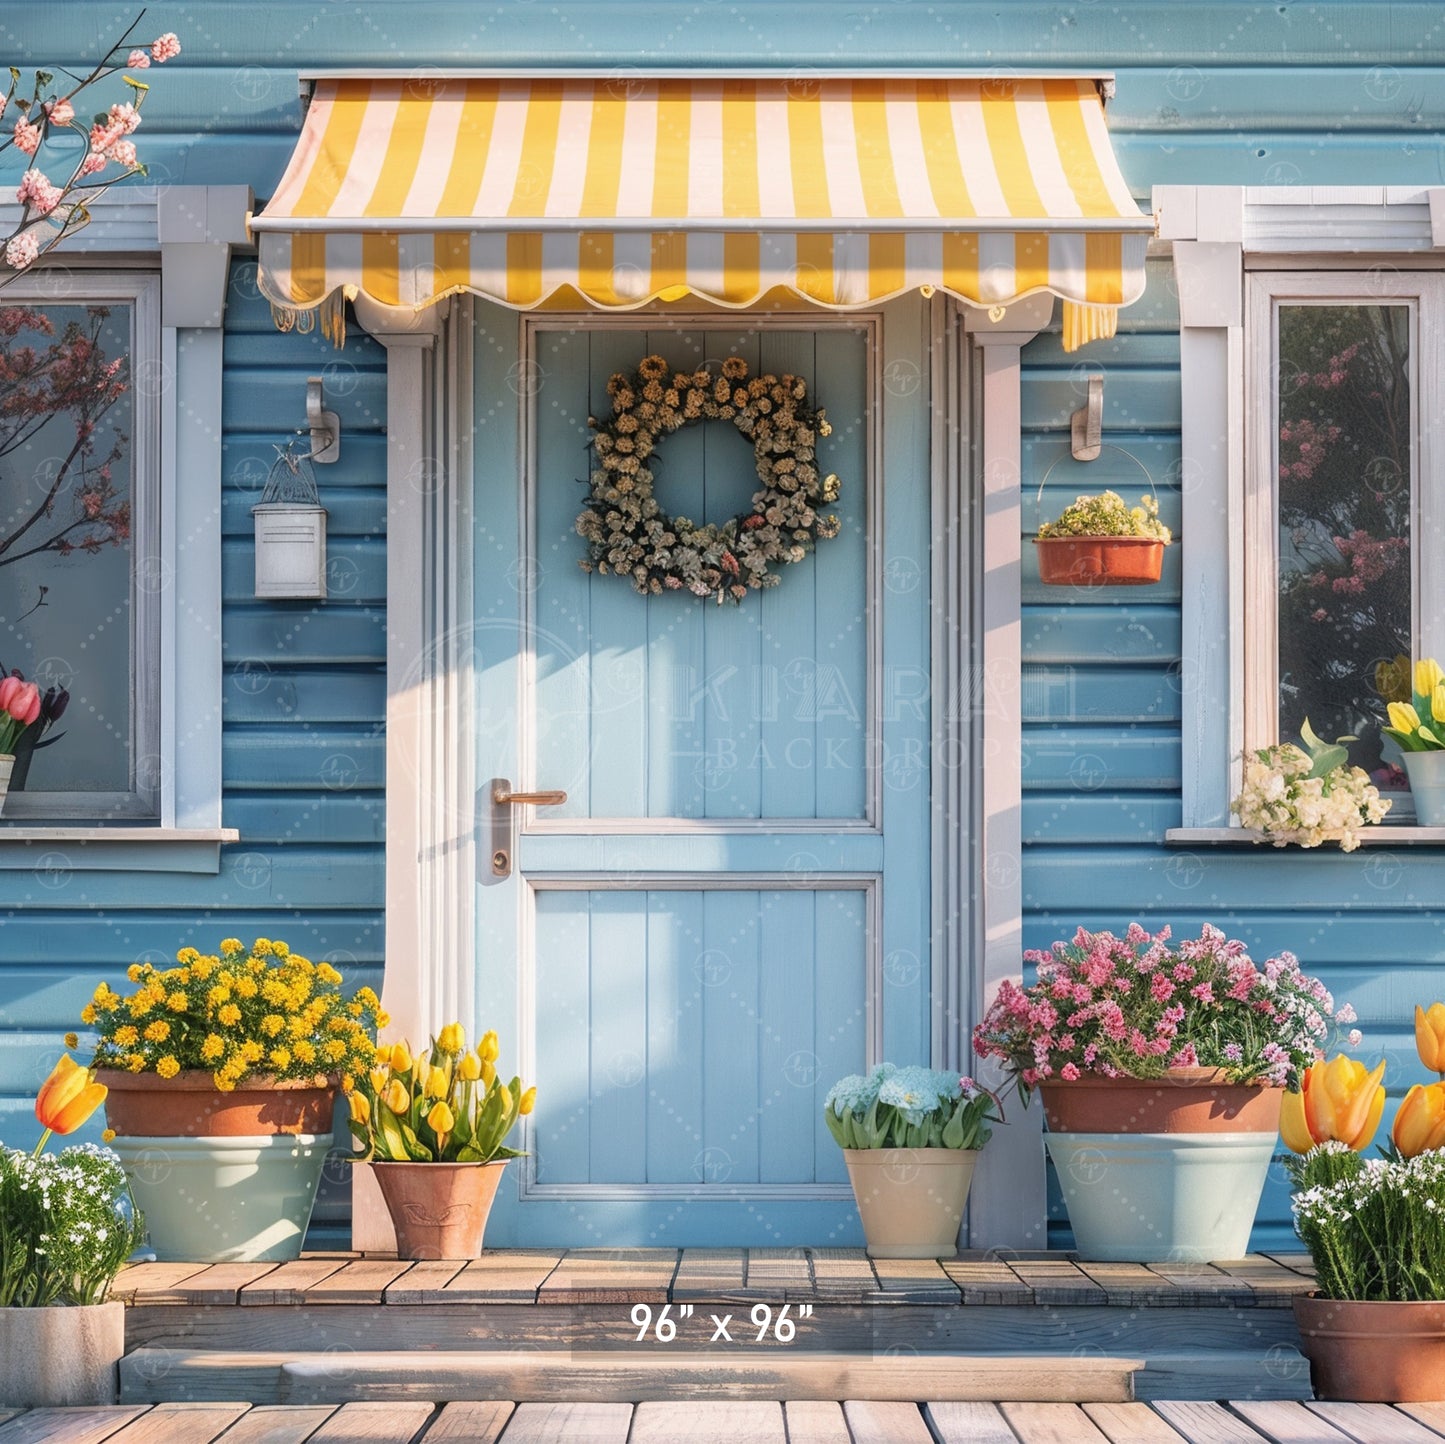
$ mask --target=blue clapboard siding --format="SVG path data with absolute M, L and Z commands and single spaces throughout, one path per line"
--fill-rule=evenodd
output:
M 162 965 L 185 943 L 212 948 L 225 936 L 281 938 L 308 956 L 331 959 L 351 983 L 380 985 L 382 964 L 385 555 L 384 360 L 378 346 L 354 332 L 340 356 L 313 336 L 277 333 L 254 287 L 254 262 L 234 265 L 226 322 L 223 420 L 223 823 L 241 830 L 241 844 L 223 849 L 220 874 L 88 872 L 45 866 L 0 874 L 0 1138 L 17 1145 L 32 1142 L 37 1129 L 28 1102 L 98 981 L 122 985 L 126 966 L 140 959 Z M 301 421 L 307 374 L 326 376 L 328 404 L 343 416 L 343 460 L 316 471 L 329 518 L 330 598 L 323 604 L 257 602 L 252 594 L 253 534 L 251 515 L 286 428 Z
M 145 26 L 182 32 L 183 58 L 152 73 L 141 152 L 159 183 L 250 183 L 263 199 L 281 176 L 299 126 L 295 73 L 313 67 L 530 66 L 841 67 L 899 71 L 945 63 L 984 69 L 1097 68 L 1118 76 L 1109 125 L 1128 181 L 1142 201 L 1155 183 L 1296 184 L 1439 183 L 1437 136 L 1445 124 L 1436 3 L 1193 4 L 903 3 L 841 7 L 832 0 L 742 0 L 690 9 L 684 22 L 655 0 L 428 5 L 424 31 L 409 4 L 311 7 L 195 0 L 151 8 Z M 228 325 L 225 649 L 227 818 L 247 835 L 220 879 L 75 875 L 59 890 L 27 875 L 0 875 L 0 1029 L 54 1040 L 105 969 L 193 934 L 255 931 L 379 961 L 383 801 L 366 735 L 380 722 L 385 613 L 378 589 L 385 518 L 380 355 L 355 334 L 339 357 L 318 337 L 275 336 L 243 265 Z M 1386 1049 L 1396 1090 L 1418 1076 L 1404 1029 L 1411 1002 L 1439 993 L 1445 971 L 1439 854 L 1402 848 L 1353 855 L 1164 849 L 1158 840 L 1179 818 L 1178 721 L 1184 707 L 1220 703 L 1179 696 L 1178 550 L 1161 586 L 1148 592 L 1046 593 L 1026 555 L 1023 698 L 1026 937 L 1033 946 L 1086 926 L 1219 923 L 1264 953 L 1291 946 L 1360 1009 L 1368 1053 Z M 1090 369 L 1106 373 L 1106 435 L 1146 463 L 1171 526 L 1178 517 L 1179 411 L 1177 307 L 1167 260 L 1150 260 L 1147 295 L 1126 313 L 1117 339 L 1068 358 L 1051 332 L 1025 350 L 1024 522 L 1101 483 L 1133 495 L 1143 482 L 1127 459 L 1109 451 L 1088 468 L 1061 463 L 1036 499 L 1045 470 L 1066 448 L 1066 425 Z M 246 601 L 243 554 L 276 416 L 295 414 L 305 373 L 345 367 L 343 464 L 324 472 L 333 548 L 348 590 L 321 609 Z M 95 0 L 59 0 L 9 17 L 9 59 L 84 69 L 95 42 L 130 18 Z M 308 786 L 304 766 L 289 760 L 281 777 L 268 770 L 272 740 L 295 741 L 308 766 L 347 756 Z M 33 1081 L 8 1055 L 0 1050 L 0 1109 Z M 1272 1182 L 1260 1240 L 1281 1242 L 1286 1230 L 1279 1180 Z M 505 568 L 515 543 L 482 525 L 480 546 Z M 649 1136 L 660 1168 L 683 1146 L 657 1121 Z M 647 760 L 646 782 L 661 799 L 679 775 Z M 666 995 L 653 995 L 639 1028 L 668 1022 Z M 657 921 L 656 957 L 675 923 Z M 280 859 L 286 897 L 272 899 Z

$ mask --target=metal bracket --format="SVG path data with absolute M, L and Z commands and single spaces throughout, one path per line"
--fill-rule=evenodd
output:
M 311 438 L 310 460 L 315 463 L 327 464 L 339 461 L 341 431 L 339 418 L 336 412 L 324 409 L 323 378 L 312 376 L 307 379 L 306 420 Z
M 1078 461 L 1092 461 L 1098 457 L 1102 449 L 1101 432 L 1102 427 L 1103 377 L 1098 375 L 1088 377 L 1087 401 L 1085 406 L 1074 411 L 1071 417 L 1071 448 L 1073 458 Z

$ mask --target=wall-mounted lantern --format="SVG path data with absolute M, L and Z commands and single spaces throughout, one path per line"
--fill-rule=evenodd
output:
M 339 459 L 340 425 L 336 412 L 324 410 L 322 378 L 310 377 L 307 384 L 306 427 L 295 434 L 310 437 L 310 450 L 297 454 L 295 437 L 276 449 L 279 454 L 269 473 L 260 503 L 251 509 L 255 522 L 255 595 L 259 598 L 317 599 L 326 597 L 326 512 L 321 506 L 312 463 L 330 463 Z
M 257 598 L 325 598 L 327 594 L 326 569 L 326 510 L 321 507 L 310 454 L 295 452 L 295 440 L 275 448 L 279 454 L 269 473 L 260 503 L 251 509 L 255 522 L 255 594 Z

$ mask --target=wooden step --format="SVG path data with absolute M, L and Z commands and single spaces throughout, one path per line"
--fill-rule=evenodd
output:
M 124 1357 L 120 1367 L 122 1401 L 134 1403 L 248 1399 L 253 1402 L 320 1404 L 358 1401 L 502 1399 L 541 1402 L 574 1399 L 627 1403 L 674 1399 L 801 1400 L 1125 1402 L 1133 1398 L 1133 1376 L 1143 1365 L 1142 1358 L 980 1354 L 869 1355 L 772 1350 L 743 1352 L 495 1351 L 325 1354 L 167 1350 L 142 1348 Z
M 1233 1400 L 1308 1400 L 1313 1398 L 1308 1360 L 1293 1346 L 1276 1345 L 1265 1349 L 1202 1348 L 1188 1352 L 1144 1351 L 1145 1367 L 1134 1378 L 1137 1399 L 1204 1400 L 1226 1398 Z

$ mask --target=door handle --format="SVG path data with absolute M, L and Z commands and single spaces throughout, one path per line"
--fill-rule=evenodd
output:
M 566 802 L 568 795 L 565 790 L 513 791 L 510 779 L 498 778 L 492 781 L 488 790 L 491 801 L 491 832 L 492 844 L 490 873 L 493 879 L 502 879 L 511 875 L 516 845 L 516 810 L 523 806 L 557 806 Z
M 495 805 L 529 805 L 548 806 L 563 805 L 569 796 L 565 790 L 550 790 L 526 792 L 512 792 L 504 781 L 499 781 L 494 787 L 492 796 Z

